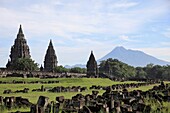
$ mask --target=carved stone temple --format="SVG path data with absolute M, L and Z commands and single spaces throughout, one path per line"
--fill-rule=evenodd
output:
M 20 24 L 19 30 L 17 35 L 17 39 L 16 37 L 14 44 L 11 48 L 10 56 L 10 60 L 9 58 L 7 65 L 5 66 L 9 69 L 18 58 L 31 58 L 30 52 L 29 49 L 29 45 L 28 47 L 27 42 L 24 35 L 22 28 L 22 27 Z
M 44 71 L 51 72 L 53 72 L 55 67 L 57 66 L 58 60 L 57 62 L 57 57 L 55 53 L 55 51 L 53 47 L 52 41 L 51 39 L 48 47 L 48 48 L 46 52 L 44 63 Z
M 97 63 L 94 56 L 93 51 L 91 51 L 91 54 L 88 61 L 86 66 L 87 68 L 87 76 L 92 77 L 96 77 L 98 74 L 98 70 Z

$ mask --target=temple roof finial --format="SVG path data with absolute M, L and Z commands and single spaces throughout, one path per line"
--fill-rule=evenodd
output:
M 20 23 L 20 26 L 18 34 L 23 34 L 22 27 Z
M 53 46 L 51 38 L 50 41 L 49 46 Z
M 92 61 L 90 60 L 95 61 L 95 58 L 92 50 L 90 56 L 89 60 Z

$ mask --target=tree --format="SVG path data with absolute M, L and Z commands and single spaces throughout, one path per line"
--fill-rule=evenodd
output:
M 164 68 L 162 66 L 158 65 L 148 64 L 147 66 L 142 69 L 147 73 L 147 77 L 153 79 L 162 79 L 162 75 Z
M 151 69 L 152 75 L 156 78 L 162 79 L 160 78 L 162 78 L 162 74 L 164 70 L 162 66 L 158 65 L 157 65 L 153 66 L 153 68 Z
M 147 73 L 144 71 L 142 67 L 136 67 L 136 77 L 141 78 L 146 78 Z
M 11 65 L 11 69 L 16 70 L 29 71 L 33 71 L 38 70 L 38 65 L 39 64 L 35 63 L 35 61 L 29 58 L 19 58 Z
M 109 59 L 102 61 L 101 62 L 99 66 L 101 67 L 99 67 L 99 71 L 100 73 L 104 73 L 104 74 L 116 77 L 129 77 L 134 76 L 136 75 L 136 71 L 134 67 L 133 66 L 129 66 L 129 65 L 122 62 L 116 59 L 109 58 Z
M 85 68 L 75 67 L 73 68 L 71 68 L 70 71 L 72 73 L 86 73 L 86 69 Z
M 61 65 L 54 68 L 54 70 L 55 72 L 60 73 L 65 73 L 69 71 L 70 70 L 66 68 Z
M 163 70 L 162 77 L 163 78 L 167 80 L 170 80 L 170 65 L 166 65 L 168 66 L 163 66 L 164 72 Z

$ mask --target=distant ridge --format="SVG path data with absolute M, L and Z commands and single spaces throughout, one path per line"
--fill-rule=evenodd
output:
M 154 57 L 145 53 L 141 51 L 136 50 L 126 49 L 124 47 L 120 46 L 118 47 L 117 47 L 114 49 L 109 53 L 97 61 L 99 62 L 103 60 L 105 60 L 109 58 L 117 59 L 132 66 L 136 66 L 135 67 L 139 66 L 143 67 L 147 65 L 148 64 L 153 63 L 155 65 L 165 65 L 170 64 L 170 62 L 167 62 Z
M 82 68 L 86 68 L 86 65 L 84 64 L 76 64 L 71 66 L 69 65 L 65 65 L 64 67 L 69 69 L 70 68 L 78 67 Z

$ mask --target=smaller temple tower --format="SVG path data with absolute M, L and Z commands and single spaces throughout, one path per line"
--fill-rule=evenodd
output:
M 53 72 L 55 67 L 57 66 L 58 60 L 57 62 L 57 57 L 55 53 L 55 51 L 53 47 L 52 41 L 51 39 L 48 47 L 48 48 L 46 52 L 44 63 L 44 71 L 51 72 Z
M 86 66 L 87 68 L 87 76 L 92 77 L 96 77 L 98 74 L 98 70 L 97 63 L 93 54 L 93 51 L 91 51 L 91 54 L 88 61 Z

